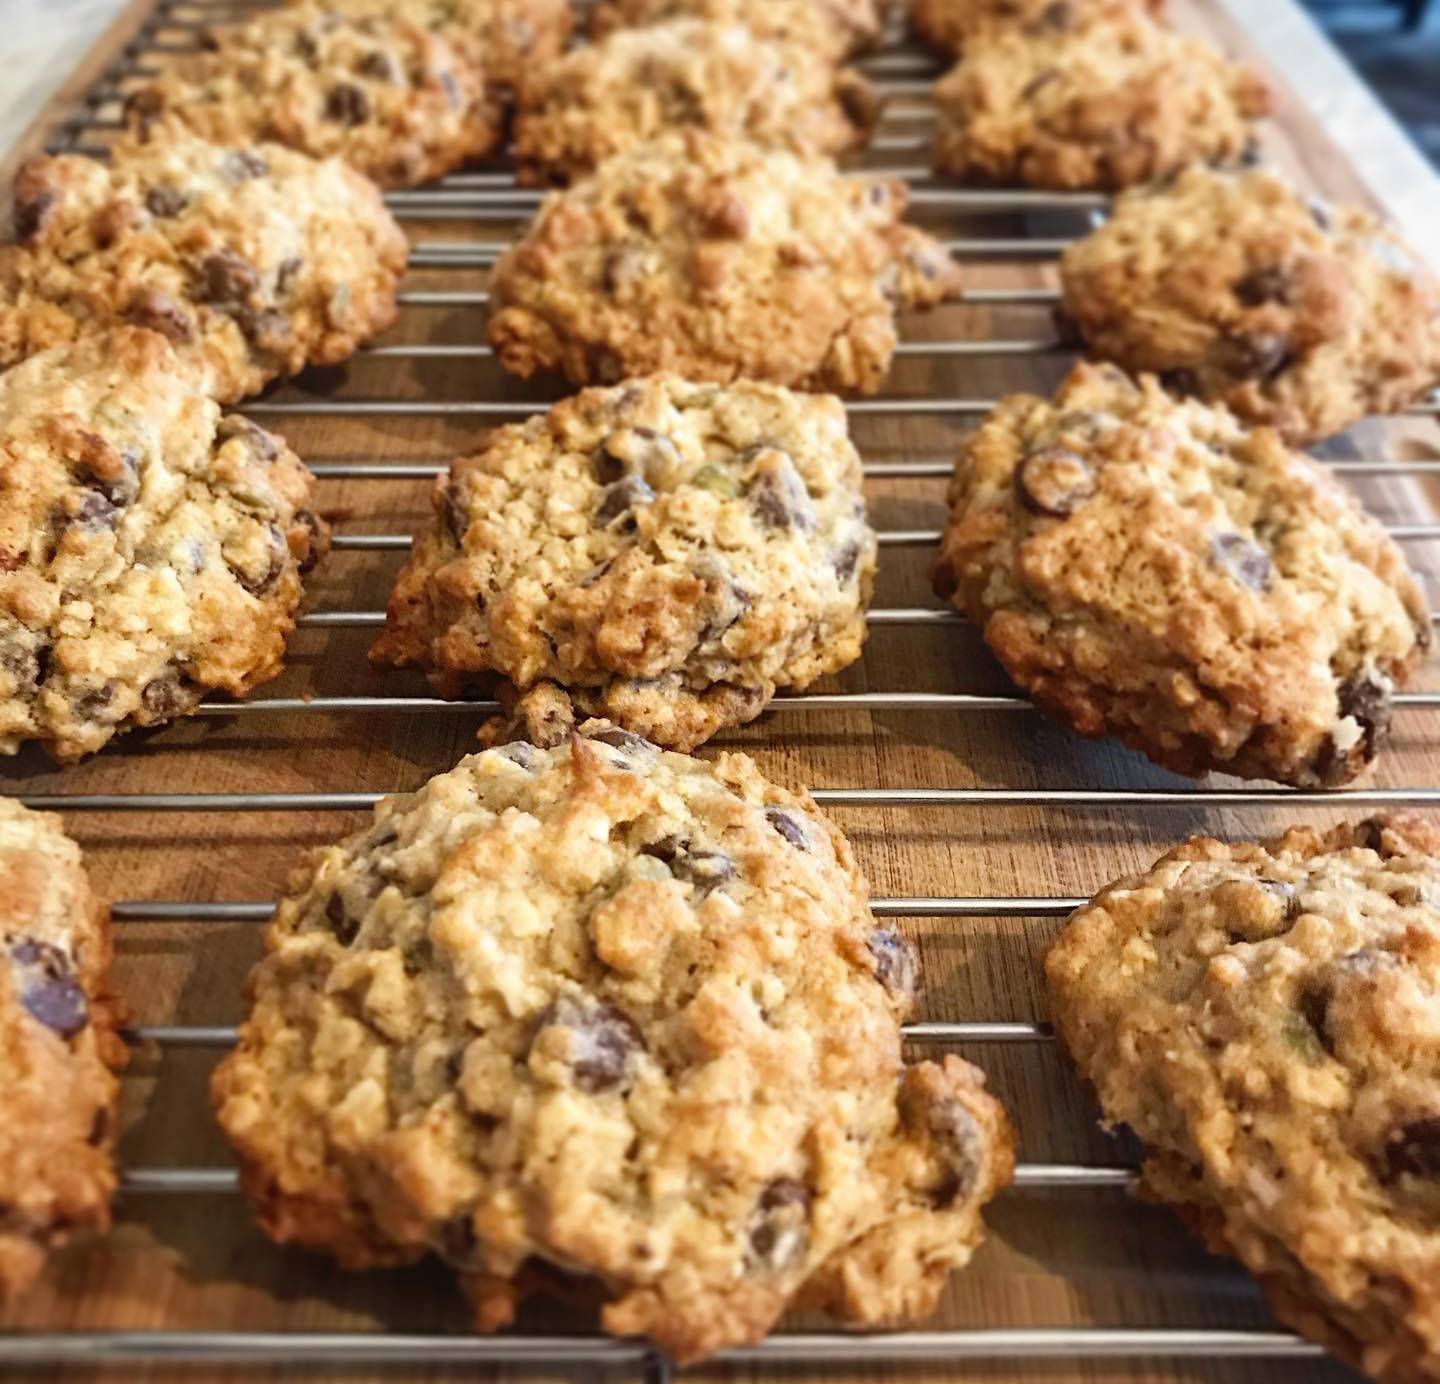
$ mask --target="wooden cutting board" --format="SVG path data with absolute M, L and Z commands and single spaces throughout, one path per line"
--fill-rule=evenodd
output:
M 441 1269 L 346 1276 L 322 1260 L 269 1246 L 233 1195 L 126 1197 L 113 1236 L 66 1251 L 27 1300 L 0 1317 L 5 1330 L 464 1331 L 461 1301 Z M 1250 1281 L 1234 1267 L 1205 1256 L 1169 1215 L 1111 1191 L 1011 1193 L 992 1208 L 988 1244 L 946 1295 L 935 1330 L 1082 1326 L 1264 1328 L 1271 1324 Z M 1239 839 L 1343 815 L 1330 805 L 1222 807 L 1199 798 L 1177 807 L 851 807 L 836 809 L 880 896 L 1081 896 L 1140 866 L 1192 831 Z M 31 753 L 3 765 L 8 793 L 315 791 L 411 789 L 470 750 L 478 717 L 466 710 L 436 714 L 277 714 L 191 721 L 157 734 L 128 736 L 88 763 L 59 772 Z M 772 714 L 722 742 L 749 750 L 776 779 L 812 787 L 1191 788 L 1124 750 L 1084 742 L 1027 713 L 843 712 Z M 100 888 L 118 900 L 269 901 L 299 853 L 354 828 L 357 815 L 332 812 L 69 813 Z M 905 918 L 923 953 L 927 980 L 924 1019 L 1038 1021 L 1046 1017 L 1038 963 L 1059 922 L 1047 917 Z M 241 1017 L 243 980 L 259 949 L 254 923 L 128 922 L 120 926 L 118 979 L 141 1024 L 230 1025 Z M 125 1081 L 124 1165 L 134 1168 L 226 1166 L 205 1093 L 213 1050 L 140 1046 Z M 1026 1162 L 1106 1165 L 1125 1160 L 1048 1044 L 970 1046 L 1018 1120 Z M 1190 1355 L 1173 1359 L 856 1365 L 843 1371 L 854 1380 L 1325 1381 L 1347 1378 L 1339 1367 L 1316 1361 L 1211 1360 Z M 508 381 L 490 360 L 359 359 L 276 392 L 268 401 L 553 399 L 559 386 Z M 273 417 L 256 407 L 256 419 L 281 428 L 306 460 L 443 462 L 476 448 L 487 420 L 475 417 Z M 1010 691 L 971 630 L 877 627 L 863 661 L 821 691 Z M 309 628 L 296 634 L 286 675 L 259 696 L 426 693 L 421 678 L 367 669 L 367 630 Z M 993 397 L 1018 389 L 1049 389 L 1065 371 L 1063 356 L 900 359 L 886 397 L 920 400 Z M 1274 69 L 1281 110 L 1265 130 L 1265 152 L 1320 194 L 1364 200 L 1364 184 Z M 322 481 L 321 502 L 340 532 L 406 533 L 427 517 L 428 479 Z M 949 459 L 973 418 L 923 411 L 856 417 L 855 438 L 869 463 Z M 337 552 L 310 579 L 311 610 L 382 610 L 399 553 Z M 908 340 L 1041 339 L 1051 335 L 1045 308 L 954 306 L 906 323 Z M 1440 783 L 1440 710 L 1403 712 L 1373 784 L 1398 788 Z M 1432 417 L 1366 425 L 1325 450 L 1333 458 L 1440 459 L 1440 431 Z M 150 13 L 149 0 L 135 0 L 22 142 L 31 151 L 73 110 Z M 942 479 L 873 480 L 868 490 L 879 529 L 936 529 L 942 521 Z M 921 207 L 916 218 L 956 237 L 1075 234 L 1077 216 L 962 215 Z M 483 308 L 408 308 L 389 342 L 482 342 Z M 926 574 L 931 552 L 918 546 L 885 551 L 876 607 L 932 605 Z M 1387 475 L 1356 482 L 1378 515 L 1393 523 L 1434 517 L 1420 477 Z M 518 221 L 481 212 L 472 221 L 406 221 L 417 242 L 505 239 Z M 969 278 L 974 289 L 1053 286 L 1053 265 L 977 258 Z M 372 1373 L 388 1379 L 601 1377 L 601 1371 L 398 1367 Z M 1256 58 L 1217 2 L 1176 0 L 1176 21 Z M 829 1380 L 837 1367 L 766 1364 L 701 1369 L 698 1379 Z M 408 289 L 483 289 L 484 270 L 413 271 Z M 885 134 L 923 136 L 924 95 L 897 97 Z M 590 1323 L 537 1305 L 524 1317 L 525 1332 L 588 1330 Z M 210 1379 L 217 1368 L 130 1367 L 127 1378 Z M 923 164 L 923 149 L 870 156 L 868 166 Z M 1430 541 L 1408 545 L 1417 566 L 1432 573 L 1439 551 Z M 316 1376 L 359 1381 L 373 1371 L 350 1364 Z M 1433 665 L 1417 687 L 1437 687 Z M 110 1378 L 99 1366 L 75 1377 Z

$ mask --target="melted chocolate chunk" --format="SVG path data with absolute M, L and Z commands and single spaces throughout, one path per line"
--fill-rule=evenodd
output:
M 1281 333 L 1234 334 L 1223 340 L 1219 349 L 1220 360 L 1227 373 L 1240 378 L 1266 380 L 1272 378 L 1292 363 L 1294 356 L 1289 338 Z
M 771 1182 L 760 1195 L 750 1221 L 748 1262 L 751 1268 L 770 1273 L 780 1272 L 804 1259 L 809 1240 L 809 1211 L 812 1194 L 804 1184 L 794 1179 L 782 1178 Z
M 1440 1178 L 1440 1116 L 1427 1116 L 1404 1123 L 1392 1130 L 1380 1152 L 1380 1165 L 1384 1179 L 1391 1182 L 1403 1176 L 1431 1179 Z
M 777 806 L 767 806 L 765 810 L 765 816 L 775 830 L 790 844 L 802 850 L 810 850 L 810 842 L 805 826 L 796 815 L 784 808 Z
M 595 522 L 602 527 L 609 527 L 627 516 L 633 526 L 633 511 L 639 506 L 651 503 L 655 498 L 655 491 L 640 475 L 628 475 L 605 489 L 595 515 Z
M 220 174 L 230 181 L 237 183 L 264 176 L 270 171 L 267 160 L 257 151 L 249 149 L 228 151 L 220 162 Z
M 971 1195 L 976 1188 L 986 1157 L 985 1141 L 982 1129 L 972 1114 L 960 1101 L 952 1099 L 940 1102 L 930 1111 L 927 1123 L 939 1155 L 948 1168 L 948 1175 L 935 1194 L 936 1205 L 944 1208 Z
M 733 860 L 723 852 L 698 845 L 688 838 L 671 836 L 643 847 L 643 853 L 660 860 L 669 866 L 674 877 L 694 885 L 697 896 L 702 897 L 736 878 L 736 869 Z
M 69 1038 L 83 1030 L 89 1022 L 87 997 L 75 974 L 69 957 L 59 949 L 47 943 L 29 938 L 20 938 L 9 943 L 8 957 L 21 1003 L 33 1018 L 62 1037 Z
M 1295 285 L 1292 274 L 1282 266 L 1268 266 L 1251 272 L 1234 284 L 1234 292 L 1237 299 L 1247 307 L 1259 307 L 1270 303 L 1286 304 L 1291 303 Z
M 1097 480 L 1087 461 L 1073 450 L 1057 447 L 1048 447 L 1026 456 L 1015 470 L 1013 482 L 1015 495 L 1021 506 L 1033 514 L 1049 517 L 1069 517 L 1097 492 Z
M 1268 590 L 1273 578 L 1273 565 L 1268 553 L 1257 544 L 1237 533 L 1220 533 L 1212 539 L 1210 556 L 1213 564 L 1244 586 L 1258 593 Z
M 161 219 L 169 219 L 178 216 L 189 204 L 189 199 L 180 189 L 164 184 L 157 184 L 146 192 L 145 205 L 150 214 Z
M 13 209 L 14 230 L 17 241 L 22 244 L 34 239 L 42 227 L 48 213 L 58 200 L 55 193 L 47 190 L 21 200 L 17 195 Z
M 124 319 L 139 326 L 156 331 L 176 343 L 189 342 L 193 337 L 194 329 L 189 315 L 171 295 L 157 288 L 147 287 L 136 290 L 124 311 Z
M 905 937 L 893 929 L 881 928 L 873 931 L 868 940 L 868 947 L 875 961 L 875 976 L 886 990 L 909 1001 L 913 999 L 919 988 L 919 962 L 914 949 Z
M 200 700 L 200 690 L 192 685 L 179 668 L 173 668 L 164 674 L 152 680 L 143 687 L 140 698 L 141 705 L 148 718 L 154 720 L 168 719 L 191 709 Z
M 229 564 L 232 573 L 239 584 L 249 593 L 258 597 L 268 594 L 277 584 L 284 570 L 289 553 L 288 543 L 277 525 L 270 523 L 267 527 L 267 561 L 264 569 L 257 572 L 248 572 Z
M 371 108 L 369 99 L 363 89 L 351 83 L 339 83 L 328 91 L 325 103 L 325 117 L 331 121 L 353 127 L 361 124 L 369 118 Z
M 252 264 L 232 249 L 228 247 L 207 256 L 201 263 L 202 293 L 205 301 L 216 303 L 239 303 L 259 288 L 259 276 Z
M 241 415 L 230 414 L 223 416 L 216 430 L 217 439 L 221 444 L 236 438 L 243 439 L 249 449 L 260 461 L 274 461 L 279 455 L 279 443 L 276 437 Z
M 629 1085 L 637 1057 L 647 1049 L 640 1029 L 622 1009 L 607 1002 L 582 1001 L 563 996 L 542 1013 L 537 1024 L 536 1035 L 549 1028 L 565 1028 L 571 1033 L 568 1064 L 574 1084 L 587 1093 L 596 1094 L 624 1088 Z

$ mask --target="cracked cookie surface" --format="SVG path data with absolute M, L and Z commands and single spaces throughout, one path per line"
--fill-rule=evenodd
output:
M 182 59 L 127 100 L 128 118 L 142 138 L 163 140 L 178 127 L 227 146 L 272 141 L 320 158 L 340 157 L 384 187 L 407 187 L 430 181 L 496 149 L 501 135 L 499 112 L 473 59 L 412 20 L 383 11 L 350 14 L 311 3 L 268 12 L 246 23 L 208 31 L 208 50 Z
M 237 1049 L 215 1076 L 215 1104 L 264 1228 L 275 1238 L 329 1251 L 350 1268 L 414 1262 L 434 1252 L 455 1268 L 483 1330 L 506 1324 L 523 1294 L 553 1281 L 599 1298 L 607 1331 L 650 1336 L 683 1362 L 761 1337 L 793 1301 L 869 1327 L 907 1322 L 930 1311 L 949 1271 L 966 1263 L 983 1233 L 979 1207 L 1011 1180 L 1014 1136 L 978 1071 L 957 1058 L 906 1065 L 899 1026 L 913 1003 L 918 967 L 906 941 L 874 922 L 850 847 L 807 798 L 770 785 L 743 755 L 707 763 L 667 752 L 601 722 L 593 724 L 551 751 L 519 743 L 470 757 L 412 794 L 383 802 L 370 828 L 312 856 L 293 876 L 270 929 Z
M 853 148 L 865 139 L 879 114 L 880 96 L 857 71 L 836 69 L 830 61 L 797 43 L 758 38 L 743 25 L 680 19 L 642 28 L 617 30 L 599 43 L 577 49 L 562 60 L 535 73 L 521 85 L 515 128 L 515 153 L 522 181 L 562 184 L 593 172 L 602 161 L 673 129 L 696 128 L 802 154 L 834 154 Z
M 1323 466 L 1286 447 L 1272 429 L 1249 430 L 1227 411 L 1169 397 L 1151 376 L 1136 385 L 1113 366 L 1081 365 L 1051 401 L 1021 394 L 1005 399 L 963 448 L 950 491 L 951 514 L 936 570 L 936 589 L 973 619 L 1008 672 L 1042 706 L 1087 735 L 1112 734 L 1176 772 L 1197 775 L 1212 770 L 1310 787 L 1342 785 L 1369 767 L 1389 727 L 1393 697 L 1430 645 L 1430 614 L 1424 595 L 1395 544 Z
M 584 392 L 525 423 L 498 429 L 482 452 L 436 483 L 432 530 L 421 534 L 391 596 L 386 631 L 371 654 L 378 661 L 426 667 L 441 690 L 452 695 L 483 674 L 507 678 L 528 738 L 549 742 L 570 732 L 578 708 L 671 746 L 690 749 L 720 729 L 758 716 L 778 688 L 800 689 L 858 659 L 866 634 L 866 611 L 876 568 L 876 538 L 866 522 L 860 459 L 849 441 L 841 402 L 748 381 L 721 387 L 659 376 Z
M 0 1130 L 0 1300 L 23 1293 L 39 1272 L 48 1252 L 78 1232 L 107 1230 L 117 1180 L 113 1156 L 118 1123 L 116 1068 L 124 1063 L 125 1050 L 116 1030 L 124 1015 L 108 991 L 111 948 L 109 909 L 93 895 L 77 845 L 65 835 L 59 818 L 0 798 L 0 1077 L 4 1083 L 5 1111 Z
M 277 675 L 301 593 L 301 575 L 324 551 L 329 533 L 308 507 L 314 479 L 281 440 L 239 417 L 226 417 L 186 373 L 163 337 L 137 328 L 123 328 L 34 356 L 0 376 L 0 753 L 15 754 L 24 741 L 37 740 L 63 762 L 97 750 L 121 729 L 156 724 L 187 713 L 212 689 L 239 696 Z
M 1130 1126 L 1144 1145 L 1143 1188 L 1152 1198 L 1169 1204 L 1217 1250 L 1233 1254 L 1257 1275 L 1277 1317 L 1383 1381 L 1416 1384 L 1440 1378 L 1440 1231 L 1440 907 L 1440 837 L 1432 823 L 1383 817 L 1322 833 L 1302 828 L 1261 846 L 1196 838 L 1163 857 L 1149 872 L 1110 886 L 1074 915 L 1045 962 L 1056 1032 L 1085 1078 L 1094 1085 L 1107 1121 Z
M 395 296 L 408 245 L 373 184 L 337 159 L 317 161 L 275 144 L 226 149 L 179 132 L 161 143 L 119 145 L 105 162 L 73 155 L 34 158 L 22 167 L 16 179 L 14 219 L 20 242 L 0 248 L 0 364 L 9 365 L 43 349 L 128 322 L 165 334 L 180 356 L 208 371 L 210 392 L 222 402 L 234 402 L 310 365 L 339 363 L 396 319 Z
M 1066 27 L 990 28 L 971 37 L 958 64 L 934 87 L 939 117 L 933 157 L 938 171 L 973 179 L 1060 189 L 1117 189 L 1154 179 L 1194 161 L 1229 163 L 1245 156 L 1252 142 L 1252 121 L 1269 110 L 1269 96 L 1261 79 L 1248 68 L 1225 59 L 1207 40 L 1175 33 L 1137 10 L 1109 13 Z
M 592 177 L 547 198 L 523 239 L 502 256 L 492 276 L 489 339 L 506 369 L 525 377 L 544 369 L 560 369 L 575 383 L 605 383 L 662 370 L 704 380 L 758 379 L 798 387 L 873 394 L 883 383 L 896 345 L 896 308 L 930 306 L 959 293 L 959 272 L 939 241 L 900 222 L 906 191 L 899 181 L 841 176 L 827 158 L 809 158 L 690 130 L 665 135 L 607 161 Z
M 1158 373 L 1170 389 L 1223 402 L 1248 421 L 1275 426 L 1292 442 L 1330 436 L 1369 414 L 1397 412 L 1440 383 L 1440 280 L 1394 230 L 1361 208 L 1331 205 L 1305 198 L 1275 173 L 1259 170 L 1231 173 L 1192 167 L 1170 183 L 1125 194 L 1104 226 L 1068 249 L 1061 262 L 1065 312 L 1094 352 L 1125 367 Z
M 598 39 L 618 28 L 643 26 L 682 17 L 743 24 L 762 38 L 792 41 L 833 62 L 875 46 L 882 32 L 885 6 L 882 0 L 605 0 L 592 12 L 592 34 Z

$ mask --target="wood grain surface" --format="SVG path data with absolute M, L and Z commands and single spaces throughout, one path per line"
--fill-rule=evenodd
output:
M 230 1329 L 464 1332 L 465 1312 L 443 1269 L 347 1276 L 322 1260 L 269 1246 L 235 1196 L 128 1197 L 113 1235 L 62 1252 L 34 1293 L 0 1318 L 4 1330 Z M 991 1237 L 969 1271 L 954 1278 L 934 1327 L 1269 1327 L 1253 1284 L 1235 1266 L 1206 1256 L 1169 1215 L 1113 1191 L 1012 1192 L 991 1208 Z M 1138 867 L 1193 831 L 1237 839 L 1341 817 L 1343 805 L 1226 807 L 1200 802 L 1165 808 L 940 807 L 836 809 L 880 896 L 1081 896 Z M 35 753 L 4 764 L 5 792 L 405 790 L 470 750 L 478 716 L 463 710 L 407 715 L 278 714 L 199 720 L 121 739 L 92 761 L 58 773 Z M 811 787 L 1193 788 L 1122 749 L 1083 741 L 1028 713 L 842 713 L 771 714 L 722 742 L 749 751 L 774 778 Z M 354 813 L 68 813 L 100 889 L 118 900 L 271 900 L 296 855 L 357 826 Z M 1039 961 L 1059 922 L 1053 918 L 904 919 L 925 960 L 924 1019 L 1044 1020 Z M 254 923 L 122 923 L 117 977 L 140 1023 L 231 1024 L 241 1018 L 244 978 L 259 949 Z M 693 1373 L 703 1380 L 863 1380 L 1340 1381 L 1347 1372 L 1322 1361 L 1210 1360 L 1185 1355 L 1174 1359 L 832 1366 L 716 1365 Z M 139 1047 L 125 1082 L 124 1164 L 131 1167 L 225 1167 L 205 1092 L 213 1051 Z M 1131 1154 L 1099 1131 L 1094 1110 L 1047 1043 L 967 1048 L 1016 1115 L 1025 1161 L 1116 1164 Z M 560 386 L 507 381 L 492 361 L 358 359 L 343 368 L 312 373 L 265 401 L 553 399 Z M 443 462 L 477 447 L 483 419 L 304 415 L 273 420 L 257 405 L 253 416 L 281 428 L 306 460 Z M 1010 691 L 972 630 L 877 629 L 862 662 L 821 690 Z M 296 634 L 286 675 L 258 695 L 426 693 L 420 677 L 368 670 L 366 631 L 310 629 Z M 1054 384 L 1065 358 L 899 359 L 887 398 L 981 398 Z M 1360 182 L 1275 72 L 1281 113 L 1265 130 L 1266 153 L 1319 193 L 1362 198 Z M 428 480 L 325 481 L 320 500 L 340 532 L 408 532 L 427 515 Z M 898 417 L 857 416 L 854 436 L 869 463 L 948 459 L 974 420 L 919 411 Z M 382 609 L 399 554 L 337 552 L 310 579 L 312 610 Z M 1038 338 L 1051 334 L 1043 307 L 987 311 L 959 305 L 906 322 L 907 340 Z M 1440 711 L 1402 711 L 1374 786 L 1440 784 Z M 1344 458 L 1437 459 L 1440 431 L 1432 417 L 1366 425 L 1324 451 Z M 942 522 L 942 480 L 884 480 L 868 487 L 878 528 L 935 528 Z M 483 309 L 408 308 L 391 342 L 480 342 Z M 921 208 L 916 218 L 954 235 L 1076 234 L 1079 216 L 956 218 Z M 926 549 L 885 551 L 876 606 L 931 605 Z M 1363 478 L 1363 496 L 1386 521 L 1431 518 L 1434 509 L 1415 478 Z M 137 0 L 44 119 L 51 128 L 121 50 L 147 11 Z M 624 1378 L 626 1373 L 397 1366 L 374 1378 Z M 975 288 L 1053 285 L 1053 267 L 1033 262 L 975 261 L 968 281 Z M 503 239 L 518 222 L 504 218 L 407 224 L 418 242 Z M 1244 53 L 1245 39 L 1208 0 L 1176 0 L 1176 19 Z M 484 270 L 412 272 L 409 288 L 483 289 Z M 594 1323 L 538 1305 L 525 1314 L 522 1330 L 591 1331 Z M 886 123 L 886 134 L 924 133 L 923 97 L 904 96 Z M 215 1368 L 125 1368 L 126 1378 L 208 1379 Z M 1435 544 L 1408 545 L 1421 571 L 1434 571 Z M 352 1365 L 308 1377 L 370 1379 L 371 1371 Z M 870 158 L 869 164 L 922 162 L 924 153 Z M 109 1378 L 103 1369 L 77 1369 L 67 1378 Z M 1440 687 L 1431 666 L 1417 686 Z

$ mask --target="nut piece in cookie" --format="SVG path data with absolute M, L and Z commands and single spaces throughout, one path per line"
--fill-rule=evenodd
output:
M 1134 7 L 1103 14 L 1075 27 L 988 28 L 970 38 L 959 63 L 934 89 L 940 116 L 934 151 L 936 170 L 971 179 L 1062 189 L 1118 189 L 1159 177 L 1196 161 L 1229 163 L 1244 157 L 1253 139 L 1252 121 L 1269 110 L 1269 94 L 1254 71 L 1226 59 L 1204 39 L 1175 33 Z
M 210 689 L 240 696 L 277 675 L 301 593 L 301 577 L 328 546 L 328 531 L 309 508 L 314 479 L 280 438 L 221 410 L 186 373 L 164 336 L 128 326 L 38 354 L 0 376 L 0 753 L 14 754 L 26 740 L 40 741 L 58 760 L 69 761 L 99 749 L 119 730 L 162 722 L 189 712 Z
M 541 70 L 558 59 L 564 51 L 573 27 L 573 13 L 569 0 L 335 0 L 330 7 L 352 17 L 385 16 L 401 18 L 441 37 L 452 49 L 462 54 L 481 70 L 487 97 L 504 101 L 529 73 Z M 313 0 L 298 0 L 303 5 Z
M 116 1068 L 124 1063 L 125 1049 L 116 1031 L 124 1013 L 108 991 L 111 944 L 109 910 L 92 893 L 77 846 L 64 834 L 58 817 L 29 810 L 0 798 L 0 1078 L 4 1084 L 4 1112 L 0 1132 L 0 1301 L 25 1291 L 39 1271 L 48 1252 L 81 1231 L 107 1230 L 117 1178 L 112 1155 L 118 1126 Z
M 860 656 L 876 563 L 876 539 L 865 518 L 860 460 L 849 440 L 841 402 L 747 381 L 724 387 L 657 376 L 584 392 L 534 419 L 493 432 L 485 449 L 436 483 L 433 528 L 420 535 L 390 599 L 386 629 L 371 653 L 376 662 L 425 667 L 442 692 L 455 696 L 469 681 L 504 679 L 525 737 L 551 745 L 568 736 L 580 708 L 672 747 L 687 748 L 760 714 L 778 688 L 802 689 Z
M 834 63 L 874 46 L 879 41 L 888 0 L 604 0 L 592 10 L 591 33 L 597 40 L 618 28 L 647 26 L 675 18 L 695 18 L 718 22 L 743 24 L 760 38 L 790 41 Z
M 593 172 L 602 161 L 668 131 L 692 127 L 803 155 L 840 153 L 864 141 L 879 114 L 880 96 L 857 71 L 836 69 L 827 59 L 797 43 L 758 38 L 743 25 L 680 18 L 647 28 L 618 30 L 597 44 L 579 48 L 557 63 L 537 70 L 521 85 L 514 139 L 521 181 L 560 185 Z
M 179 131 L 163 142 L 119 144 L 106 162 L 72 155 L 34 158 L 20 169 L 15 188 L 17 243 L 0 247 L 0 365 L 9 366 L 35 352 L 128 322 L 162 333 L 182 360 L 208 371 L 208 391 L 221 402 L 233 402 L 312 364 L 336 364 L 396 320 L 395 291 L 406 262 L 407 242 L 372 183 L 337 158 L 317 161 L 276 144 L 222 148 Z
M 312 3 L 263 13 L 258 19 L 209 31 L 207 51 L 185 59 L 130 97 L 126 107 L 132 126 L 143 139 L 167 140 L 175 129 L 185 129 L 220 144 L 241 146 L 263 141 L 283 144 L 316 157 L 340 157 L 384 187 L 405 187 L 427 182 L 495 149 L 501 137 L 499 114 L 474 61 L 435 34 L 402 16 L 379 11 L 351 14 Z
M 1412 1384 L 1435 1379 L 1440 1352 L 1440 1217 L 1440 832 L 1429 821 L 1381 817 L 1323 834 L 1306 828 L 1259 846 L 1195 838 L 1162 858 L 1148 873 L 1111 885 L 1072 917 L 1045 963 L 1058 1038 L 1097 1093 L 1107 1123 L 1129 1125 L 1145 1148 L 1142 1186 L 1151 1198 L 1169 1204 L 1218 1251 L 1234 1254 L 1258 1277 L 1276 1316 L 1380 1380 Z
M 983 30 L 1013 28 L 1064 33 L 1081 27 L 1099 16 L 1140 12 L 1160 18 L 1164 0 L 910 0 L 908 15 L 911 29 L 922 41 L 944 53 L 959 54 L 969 39 Z
M 965 1265 L 984 1232 L 979 1211 L 1013 1176 L 1013 1132 L 979 1071 L 957 1058 L 906 1065 L 899 1027 L 913 1006 L 917 966 L 907 942 L 874 921 L 849 845 L 807 798 L 770 785 L 743 755 L 701 763 L 599 721 L 550 751 L 521 742 L 470 757 L 412 794 L 383 802 L 369 828 L 311 857 L 292 877 L 251 984 L 252 1013 L 214 1081 L 215 1104 L 263 1228 L 276 1239 L 330 1252 L 349 1268 L 413 1262 L 433 1252 L 454 1268 L 484 1330 L 510 1321 L 520 1298 L 555 1272 L 599 1298 L 607 1331 L 650 1337 L 684 1363 L 763 1336 L 792 1302 L 824 1307 L 861 1326 L 903 1325 L 932 1310 L 949 1270 Z
M 539 370 L 560 369 L 575 383 L 605 383 L 662 370 L 706 380 L 760 379 L 794 387 L 873 393 L 883 384 L 896 343 L 896 309 L 934 305 L 959 293 L 959 272 L 939 241 L 900 222 L 906 192 L 899 182 L 841 176 L 827 158 L 807 158 L 693 130 L 668 134 L 606 161 L 592 177 L 547 198 L 524 238 L 502 256 L 492 276 L 489 338 L 505 368 L 526 378 Z
M 1225 403 L 1246 421 L 1272 425 L 1295 444 L 1332 435 L 1368 414 L 1398 412 L 1440 382 L 1440 280 L 1391 228 L 1365 210 L 1308 200 L 1275 173 L 1265 170 L 1223 172 L 1196 166 L 1174 180 L 1121 196 L 1107 224 L 1067 250 L 1061 262 L 1065 313 L 1094 352 L 1129 369 L 1157 372 L 1170 390 Z
M 936 589 L 974 620 L 1011 676 L 1043 706 L 1086 735 L 1112 734 L 1176 772 L 1198 775 L 1210 770 L 1310 787 L 1343 785 L 1370 765 L 1389 726 L 1393 697 L 1430 645 L 1430 616 L 1425 597 L 1396 546 L 1324 467 L 1288 449 L 1271 429 L 1249 430 L 1224 409 L 1170 398 L 1150 376 L 1135 384 L 1113 366 L 1081 365 L 1050 402 L 1024 395 L 1005 399 L 963 447 L 950 492 L 951 516 L 935 571 Z

